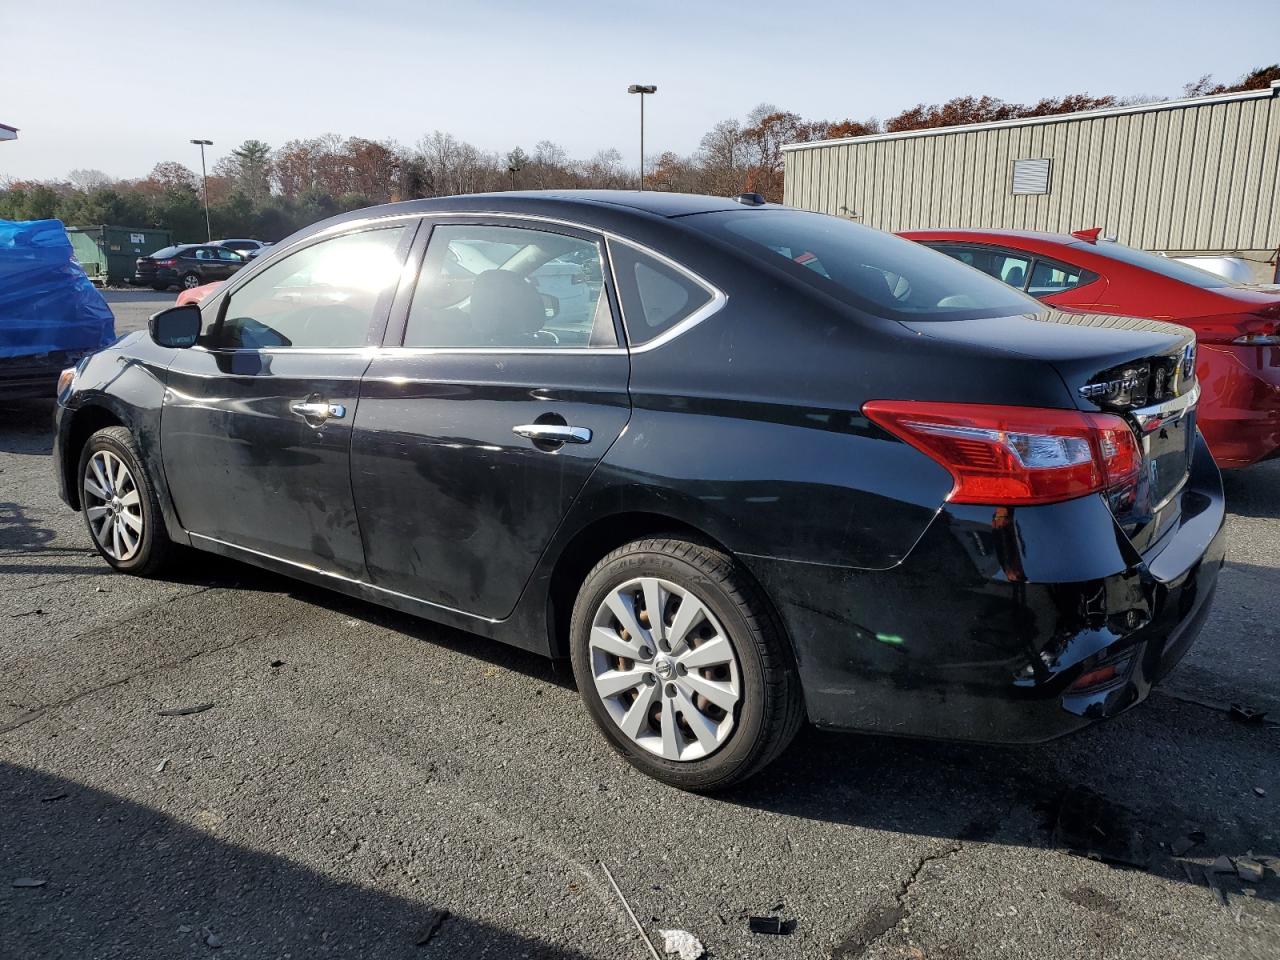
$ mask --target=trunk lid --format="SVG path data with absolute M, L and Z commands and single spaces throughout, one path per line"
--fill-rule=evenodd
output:
M 1162 321 L 1119 316 L 1048 311 L 1029 315 L 937 323 L 919 322 L 904 324 L 914 332 L 939 339 L 961 342 L 1047 362 L 1059 373 L 1067 389 L 1063 406 L 1119 414 L 1130 424 L 1143 454 L 1143 468 L 1134 498 L 1111 502 L 1116 518 L 1139 550 L 1154 542 L 1178 516 L 1177 496 L 1188 475 L 1196 437 L 1195 416 L 1199 390 L 1195 375 L 1196 339 L 1192 330 Z

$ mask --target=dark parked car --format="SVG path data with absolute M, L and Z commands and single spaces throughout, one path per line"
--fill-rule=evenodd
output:
M 204 244 L 186 244 L 167 247 L 136 260 L 134 285 L 151 286 L 154 290 L 163 291 L 175 286 L 191 289 L 213 281 L 225 280 L 249 263 L 247 256 L 228 248 Z
M 588 710 L 609 741 L 642 771 L 685 789 L 721 788 L 763 767 L 782 751 L 805 718 L 823 727 L 982 741 L 1040 742 L 1134 706 L 1181 658 L 1207 614 L 1224 553 L 1221 477 L 1195 427 L 1194 341 L 1188 329 L 1156 321 L 1062 315 L 945 255 L 847 221 L 761 203 L 659 193 L 500 194 L 410 202 L 346 214 L 298 233 L 201 302 L 157 313 L 150 328 L 87 361 L 59 397 L 56 456 L 63 499 L 84 514 L 97 549 L 120 572 L 161 575 L 178 543 L 225 555 L 541 653 L 569 657 Z M 566 323 L 529 277 L 558 257 L 603 278 L 590 309 Z M 468 278 L 447 269 L 456 247 L 503 243 L 511 255 Z

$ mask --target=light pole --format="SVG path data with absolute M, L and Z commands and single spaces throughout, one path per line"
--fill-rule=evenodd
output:
M 643 191 L 644 187 L 644 109 L 645 95 L 656 93 L 657 85 L 649 85 L 633 84 L 628 87 L 628 94 L 640 94 L 640 184 L 639 189 Z
M 201 178 L 204 209 L 206 218 L 207 240 L 211 242 L 212 237 L 211 232 L 207 191 L 207 177 L 205 161 L 205 147 L 213 144 L 212 140 L 202 139 L 191 139 L 191 143 L 200 147 L 202 171 L 202 178 Z

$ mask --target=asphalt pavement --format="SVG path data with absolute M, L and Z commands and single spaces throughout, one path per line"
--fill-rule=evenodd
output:
M 51 403 L 33 402 L 0 409 L 0 958 L 519 957 L 637 958 L 649 955 L 598 865 L 604 860 L 651 937 L 667 927 L 692 931 L 714 958 L 1091 957 L 1258 957 L 1280 956 L 1280 879 L 1251 885 L 1218 873 L 1219 901 L 1202 872 L 1219 856 L 1280 855 L 1280 727 L 1231 718 L 1232 701 L 1280 716 L 1277 638 L 1280 633 L 1280 462 L 1228 475 L 1230 552 L 1211 619 L 1186 660 L 1144 706 L 1068 739 L 1033 748 L 977 747 L 806 732 L 776 766 L 733 792 L 713 797 L 688 796 L 640 776 L 609 750 L 582 709 L 568 669 L 509 648 L 206 555 L 192 555 L 174 578 L 154 582 L 112 574 L 92 549 L 82 520 L 56 500 L 49 461 Z M 109 293 L 121 330 L 139 327 L 174 295 Z M 1101 862 L 1069 852 L 1061 823 L 1097 850 L 1140 865 Z M 788 935 L 749 933 L 747 915 L 783 917 Z

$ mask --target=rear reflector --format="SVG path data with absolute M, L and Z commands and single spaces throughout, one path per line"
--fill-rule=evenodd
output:
M 1054 409 L 920 401 L 869 401 L 862 410 L 869 419 L 937 461 L 951 473 L 955 482 L 947 500 L 956 503 L 1008 505 L 1053 503 L 1103 491 L 1122 498 L 1133 495 L 1142 458 L 1135 436 L 1125 421 L 1117 415 Z

